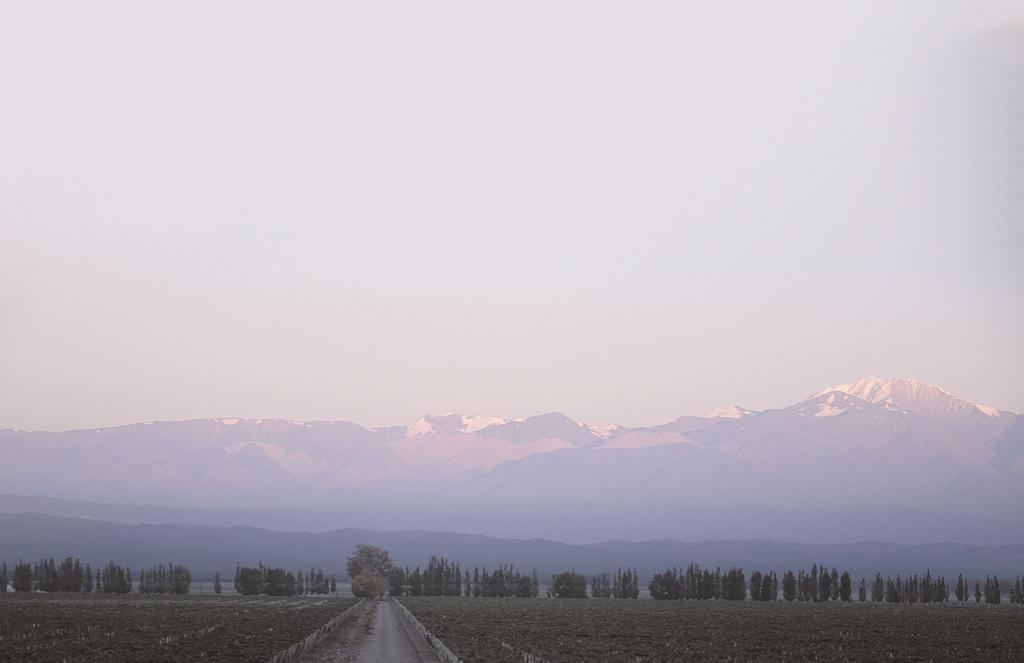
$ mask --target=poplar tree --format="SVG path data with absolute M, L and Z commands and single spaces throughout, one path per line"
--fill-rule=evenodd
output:
M 81 590 L 82 592 L 91 593 L 94 591 L 94 584 L 92 570 L 89 564 L 87 563 L 84 568 L 84 572 L 82 578 L 82 585 Z
M 819 571 L 818 588 L 816 598 L 817 601 L 827 601 L 831 598 L 832 590 L 832 577 L 823 567 Z
M 591 588 L 591 598 L 610 598 L 612 595 L 612 583 L 608 573 L 595 575 L 592 579 Z
M 882 578 L 880 574 L 876 574 L 876 577 L 872 586 L 871 600 L 874 602 L 882 602 L 885 597 L 885 587 Z
M 797 585 L 796 578 L 791 570 L 784 573 L 783 582 L 783 597 L 786 602 L 791 602 L 796 598 L 797 590 Z
M 850 576 L 848 572 L 844 570 L 839 582 L 839 591 L 838 591 L 840 599 L 844 602 L 849 602 L 852 597 L 852 585 Z
M 984 596 L 987 603 L 995 605 L 1001 603 L 1001 590 L 997 576 L 993 576 L 991 579 L 986 577 L 985 591 Z
M 12 587 L 15 592 L 30 592 L 32 589 L 32 568 L 30 564 L 19 560 L 15 566 L 12 578 Z

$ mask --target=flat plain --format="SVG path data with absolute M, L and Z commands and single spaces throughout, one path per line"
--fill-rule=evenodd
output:
M 1024 607 L 1013 605 L 899 605 L 864 603 L 834 603 L 695 601 L 514 599 L 409 597 L 400 599 L 421 623 L 467 663 L 522 663 L 525 653 L 553 663 L 599 662 L 662 663 L 670 661 L 852 661 L 875 660 L 925 661 L 1024 661 Z
M 28 594 L 0 593 L 0 661 L 139 661 L 152 662 L 205 660 L 229 662 L 263 660 L 299 641 L 353 604 L 355 599 L 329 596 L 267 597 L 242 597 L 238 595 L 201 595 L 167 596 L 147 594 Z

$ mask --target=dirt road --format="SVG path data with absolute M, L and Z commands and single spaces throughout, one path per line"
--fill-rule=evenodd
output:
M 367 601 L 347 624 L 343 625 L 302 660 L 311 663 L 439 663 L 438 657 L 408 619 L 395 606 L 391 599 Z

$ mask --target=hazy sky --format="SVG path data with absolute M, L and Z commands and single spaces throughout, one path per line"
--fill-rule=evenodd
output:
M 556 410 L 592 423 L 652 424 L 734 401 L 752 409 L 786 405 L 828 385 L 868 375 L 917 377 L 998 407 L 1024 412 L 1024 7 L 1008 2 L 359 2 L 8 2 L 0 3 L 0 427 L 55 429 L 210 416 L 346 419 L 369 425 L 405 423 L 422 413 L 451 411 L 516 417 Z

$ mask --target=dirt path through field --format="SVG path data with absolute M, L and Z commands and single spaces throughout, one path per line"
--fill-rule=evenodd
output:
M 306 663 L 439 663 L 437 656 L 405 615 L 401 613 L 389 598 L 377 601 L 366 601 L 358 610 L 356 615 L 303 658 Z

